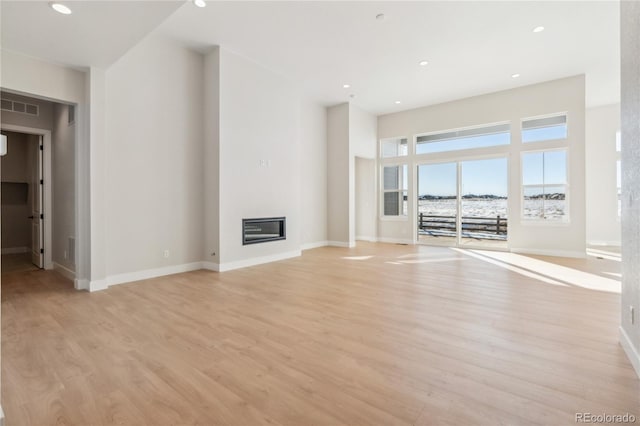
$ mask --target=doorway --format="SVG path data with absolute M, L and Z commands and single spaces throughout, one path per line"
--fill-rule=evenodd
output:
M 7 137 L 7 154 L 0 159 L 2 232 L 1 237 L 2 259 L 4 272 L 51 268 L 50 239 L 46 236 L 51 234 L 46 218 L 50 215 L 50 202 L 49 185 L 46 186 L 44 149 L 45 141 L 49 144 L 50 136 L 46 131 L 39 134 L 33 131 L 24 132 L 16 126 L 3 126 L 1 133 Z
M 417 176 L 418 176 L 417 225 L 419 243 L 438 245 L 506 249 L 508 238 L 508 162 L 506 157 L 478 159 L 418 165 Z

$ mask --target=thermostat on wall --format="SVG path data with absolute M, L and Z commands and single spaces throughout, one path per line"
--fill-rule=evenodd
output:
M 1 135 L 0 138 L 0 156 L 2 156 L 6 155 L 7 151 L 7 136 L 5 135 Z

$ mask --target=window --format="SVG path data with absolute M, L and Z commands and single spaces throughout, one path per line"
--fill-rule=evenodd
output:
M 542 118 L 526 119 L 522 121 L 522 142 L 525 143 L 552 140 L 563 139 L 567 139 L 567 118 L 566 114 Z
M 408 153 L 408 142 L 407 138 L 394 138 L 390 139 L 386 139 L 381 141 L 381 157 L 386 158 L 402 156 L 406 156 Z
M 522 158 L 523 194 L 523 218 L 530 220 L 568 221 L 567 188 L 567 153 L 564 149 L 555 151 L 535 152 L 524 153 Z
M 480 148 L 510 144 L 510 123 L 468 129 L 451 131 L 433 134 L 418 136 L 416 140 L 416 154 L 429 154 L 433 153 L 459 150 Z
M 392 166 L 383 166 L 383 216 L 407 216 L 407 186 L 408 165 L 394 165 Z

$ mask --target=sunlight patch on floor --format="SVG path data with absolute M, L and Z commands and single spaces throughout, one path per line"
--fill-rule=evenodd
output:
M 506 268 L 530 277 L 552 284 L 571 285 L 587 289 L 617 293 L 621 292 L 621 283 L 617 280 L 603 277 L 590 273 L 530 257 L 513 253 L 476 250 L 453 249 L 460 252 Z
M 494 265 L 499 266 L 512 271 L 528 277 L 533 278 L 546 283 L 554 285 L 563 286 L 567 287 L 568 285 L 531 271 L 526 270 L 502 261 L 495 260 L 480 254 L 475 253 L 475 251 L 466 249 L 452 248 L 452 250 L 456 251 L 463 254 L 467 255 Z

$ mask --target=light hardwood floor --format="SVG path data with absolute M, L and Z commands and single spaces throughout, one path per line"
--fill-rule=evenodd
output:
M 515 270 L 504 268 L 511 262 L 444 248 L 363 243 L 356 249 L 324 248 L 306 251 L 301 258 L 219 274 L 199 271 L 117 286 L 97 293 L 76 292 L 68 281 L 52 272 L 11 273 L 2 275 L 2 404 L 8 425 L 97 424 L 154 425 L 182 424 L 221 425 L 460 425 L 575 424 L 575 412 L 618 414 L 633 413 L 640 423 L 640 383 L 618 342 L 619 293 L 582 288 L 581 283 L 616 276 L 621 266 L 614 259 L 567 260 L 519 257 L 548 264 L 569 265 L 563 274 L 553 269 L 539 276 L 522 264 Z M 572 269 L 584 270 L 573 283 L 567 274 Z

